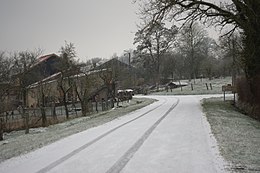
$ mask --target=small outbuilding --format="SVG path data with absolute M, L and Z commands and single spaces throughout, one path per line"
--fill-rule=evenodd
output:
M 171 82 L 167 84 L 170 89 L 172 89 L 180 87 L 186 86 L 189 84 L 185 82 Z

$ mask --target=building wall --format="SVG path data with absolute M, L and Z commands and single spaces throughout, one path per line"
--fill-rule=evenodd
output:
M 64 87 L 67 91 L 68 88 L 67 97 L 68 102 L 78 102 L 79 100 L 78 96 L 77 95 L 76 90 L 82 95 L 83 95 L 85 91 L 85 95 L 89 96 L 90 99 L 94 96 L 98 94 L 100 99 L 105 98 L 103 99 L 107 100 L 107 95 L 108 90 L 106 89 L 100 90 L 100 88 L 104 87 L 104 82 L 102 78 L 101 80 L 99 73 L 93 73 L 86 76 L 82 75 L 78 75 L 72 76 L 63 79 Z M 59 80 L 61 79 L 54 79 L 56 80 L 39 83 L 38 81 L 38 84 L 28 88 L 27 97 L 27 106 L 29 107 L 33 107 L 33 108 L 37 107 L 41 104 L 42 100 L 41 91 L 43 91 L 45 96 L 46 105 L 44 106 L 51 106 L 52 103 L 62 103 L 62 99 L 63 95 L 59 86 Z M 70 85 L 71 83 L 75 83 L 75 85 Z
M 39 106 L 41 106 L 40 105 L 42 101 L 42 92 L 44 93 L 46 104 L 57 103 L 59 102 L 60 95 L 58 87 L 58 83 L 57 80 L 54 80 L 54 81 L 42 83 L 34 87 L 28 88 L 27 97 L 27 107 L 35 108 Z

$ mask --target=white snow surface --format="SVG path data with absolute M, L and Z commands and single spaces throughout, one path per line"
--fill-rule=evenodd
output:
M 0 172 L 2 173 L 59 172 L 68 173 L 72 172 L 97 173 L 109 172 L 154 173 L 170 173 L 174 172 L 181 173 L 213 173 L 226 172 L 225 167 L 227 164 L 221 156 L 215 139 L 211 132 L 210 127 L 202 111 L 199 101 L 203 98 L 212 96 L 206 96 L 147 96 L 159 101 L 105 124 L 87 130 L 68 137 L 46 146 L 42 148 L 24 155 L 10 159 L 0 163 Z

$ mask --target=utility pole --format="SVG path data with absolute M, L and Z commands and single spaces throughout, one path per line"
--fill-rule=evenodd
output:
M 231 39 L 232 43 L 232 86 L 235 86 L 236 74 L 236 64 L 235 60 L 236 56 L 235 58 L 236 54 L 236 44 L 235 46 L 236 39 L 235 41 L 236 37 L 234 36 L 232 36 L 232 41 Z
M 125 56 L 127 54 L 128 56 L 128 61 L 129 65 L 128 63 L 129 67 L 128 65 L 129 70 L 129 74 L 130 80 L 129 78 L 130 82 L 130 85 L 132 85 L 132 80 L 131 67 L 131 54 L 132 53 L 128 52 L 126 53 L 125 52 Z

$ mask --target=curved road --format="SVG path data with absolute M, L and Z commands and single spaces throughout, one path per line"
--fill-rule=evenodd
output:
M 169 96 L 148 96 L 160 101 L 108 123 L 71 136 L 35 151 L 19 157 L 8 160 L 0 164 L 0 172 L 7 173 L 35 172 L 40 173 L 50 172 L 52 173 L 57 172 L 67 173 L 65 172 L 104 173 L 131 172 L 134 173 L 170 173 L 174 172 L 183 173 L 187 172 L 196 173 L 206 173 L 225 172 L 223 159 L 219 155 L 218 150 L 215 142 L 210 135 L 210 129 L 208 124 L 203 116 L 200 105 L 200 101 L 204 96 L 181 96 L 177 97 Z

